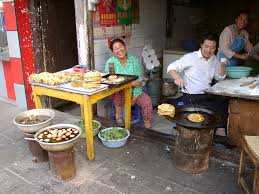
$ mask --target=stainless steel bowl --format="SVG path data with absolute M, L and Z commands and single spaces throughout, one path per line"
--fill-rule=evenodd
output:
M 174 96 L 177 94 L 178 90 L 178 86 L 173 82 L 164 82 L 162 86 L 162 95 L 167 97 Z
M 34 137 L 37 142 L 39 143 L 42 148 L 48 151 L 53 151 L 51 152 L 59 151 L 63 151 L 67 150 L 72 147 L 73 147 L 76 142 L 76 141 L 80 136 L 82 132 L 81 128 L 75 125 L 71 124 L 55 124 L 57 125 L 52 125 L 39 130 L 35 135 Z M 74 128 L 78 130 L 79 130 L 79 134 L 74 138 L 67 141 L 55 143 L 51 143 L 43 142 L 38 139 L 38 135 L 43 132 L 49 129 L 53 129 L 51 128 Z
M 14 117 L 13 122 L 16 126 L 24 132 L 27 133 L 35 133 L 39 130 L 50 125 L 52 125 L 52 122 L 55 115 L 55 112 L 49 109 L 33 109 L 31 110 L 25 111 L 21 113 L 20 113 Z M 18 123 L 18 121 L 30 116 L 32 115 L 37 116 L 46 116 L 50 117 L 49 119 L 43 122 L 35 124 L 22 124 Z

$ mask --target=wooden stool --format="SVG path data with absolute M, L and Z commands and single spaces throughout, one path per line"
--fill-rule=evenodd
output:
M 247 193 L 259 194 L 259 136 L 244 136 L 244 138 L 242 140 L 242 147 L 240 161 L 239 172 L 238 183 L 244 190 Z M 247 155 L 252 161 L 255 166 L 255 172 L 254 176 L 253 185 L 252 191 L 250 191 L 247 184 L 244 179 L 245 161 Z

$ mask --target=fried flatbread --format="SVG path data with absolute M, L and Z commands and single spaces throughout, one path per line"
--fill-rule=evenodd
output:
M 165 103 L 158 106 L 158 114 L 161 115 L 166 115 L 172 117 L 174 117 L 175 113 L 175 108 L 174 106 L 170 104 Z
M 118 77 L 117 75 L 110 75 L 108 78 L 108 80 L 112 81 Z
M 190 121 L 198 123 L 204 121 L 205 119 L 204 115 L 203 115 L 199 113 L 192 113 L 188 115 L 188 118 Z

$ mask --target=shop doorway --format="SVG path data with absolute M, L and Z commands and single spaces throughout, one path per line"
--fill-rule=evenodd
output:
M 74 1 L 68 0 L 43 0 L 31 0 L 29 5 L 32 12 L 31 18 L 33 42 L 36 73 L 46 71 L 51 72 L 55 72 L 70 68 L 78 64 L 77 42 L 76 35 L 75 12 L 74 5 Z M 61 102 L 56 100 L 50 99 L 46 99 L 46 106 L 54 107 Z

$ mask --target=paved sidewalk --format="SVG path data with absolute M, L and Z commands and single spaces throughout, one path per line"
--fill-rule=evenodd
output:
M 23 138 L 22 133 L 13 125 L 12 120 L 15 115 L 21 111 L 12 105 L 1 101 L 0 102 L 1 115 L 0 120 L 0 193 L 7 194 L 17 193 L 18 194 L 41 194 L 45 193 L 56 194 L 73 194 L 88 193 L 92 194 L 99 193 L 111 194 L 120 193 L 145 193 L 149 194 L 156 193 L 236 193 L 234 194 L 242 193 L 237 184 L 238 170 L 236 166 L 211 158 L 210 167 L 208 172 L 197 175 L 184 174 L 173 167 L 171 154 L 165 149 L 167 144 L 138 136 L 132 135 L 126 146 L 118 149 L 110 149 L 103 147 L 98 139 L 94 139 L 96 154 L 96 159 L 92 162 L 86 160 L 85 139 L 80 139 L 75 148 L 77 174 L 75 178 L 67 182 L 58 180 L 52 177 L 50 172 L 48 163 L 34 163 L 26 142 Z M 77 119 L 73 116 L 69 114 L 56 111 L 56 117 L 53 123 L 74 123 Z

